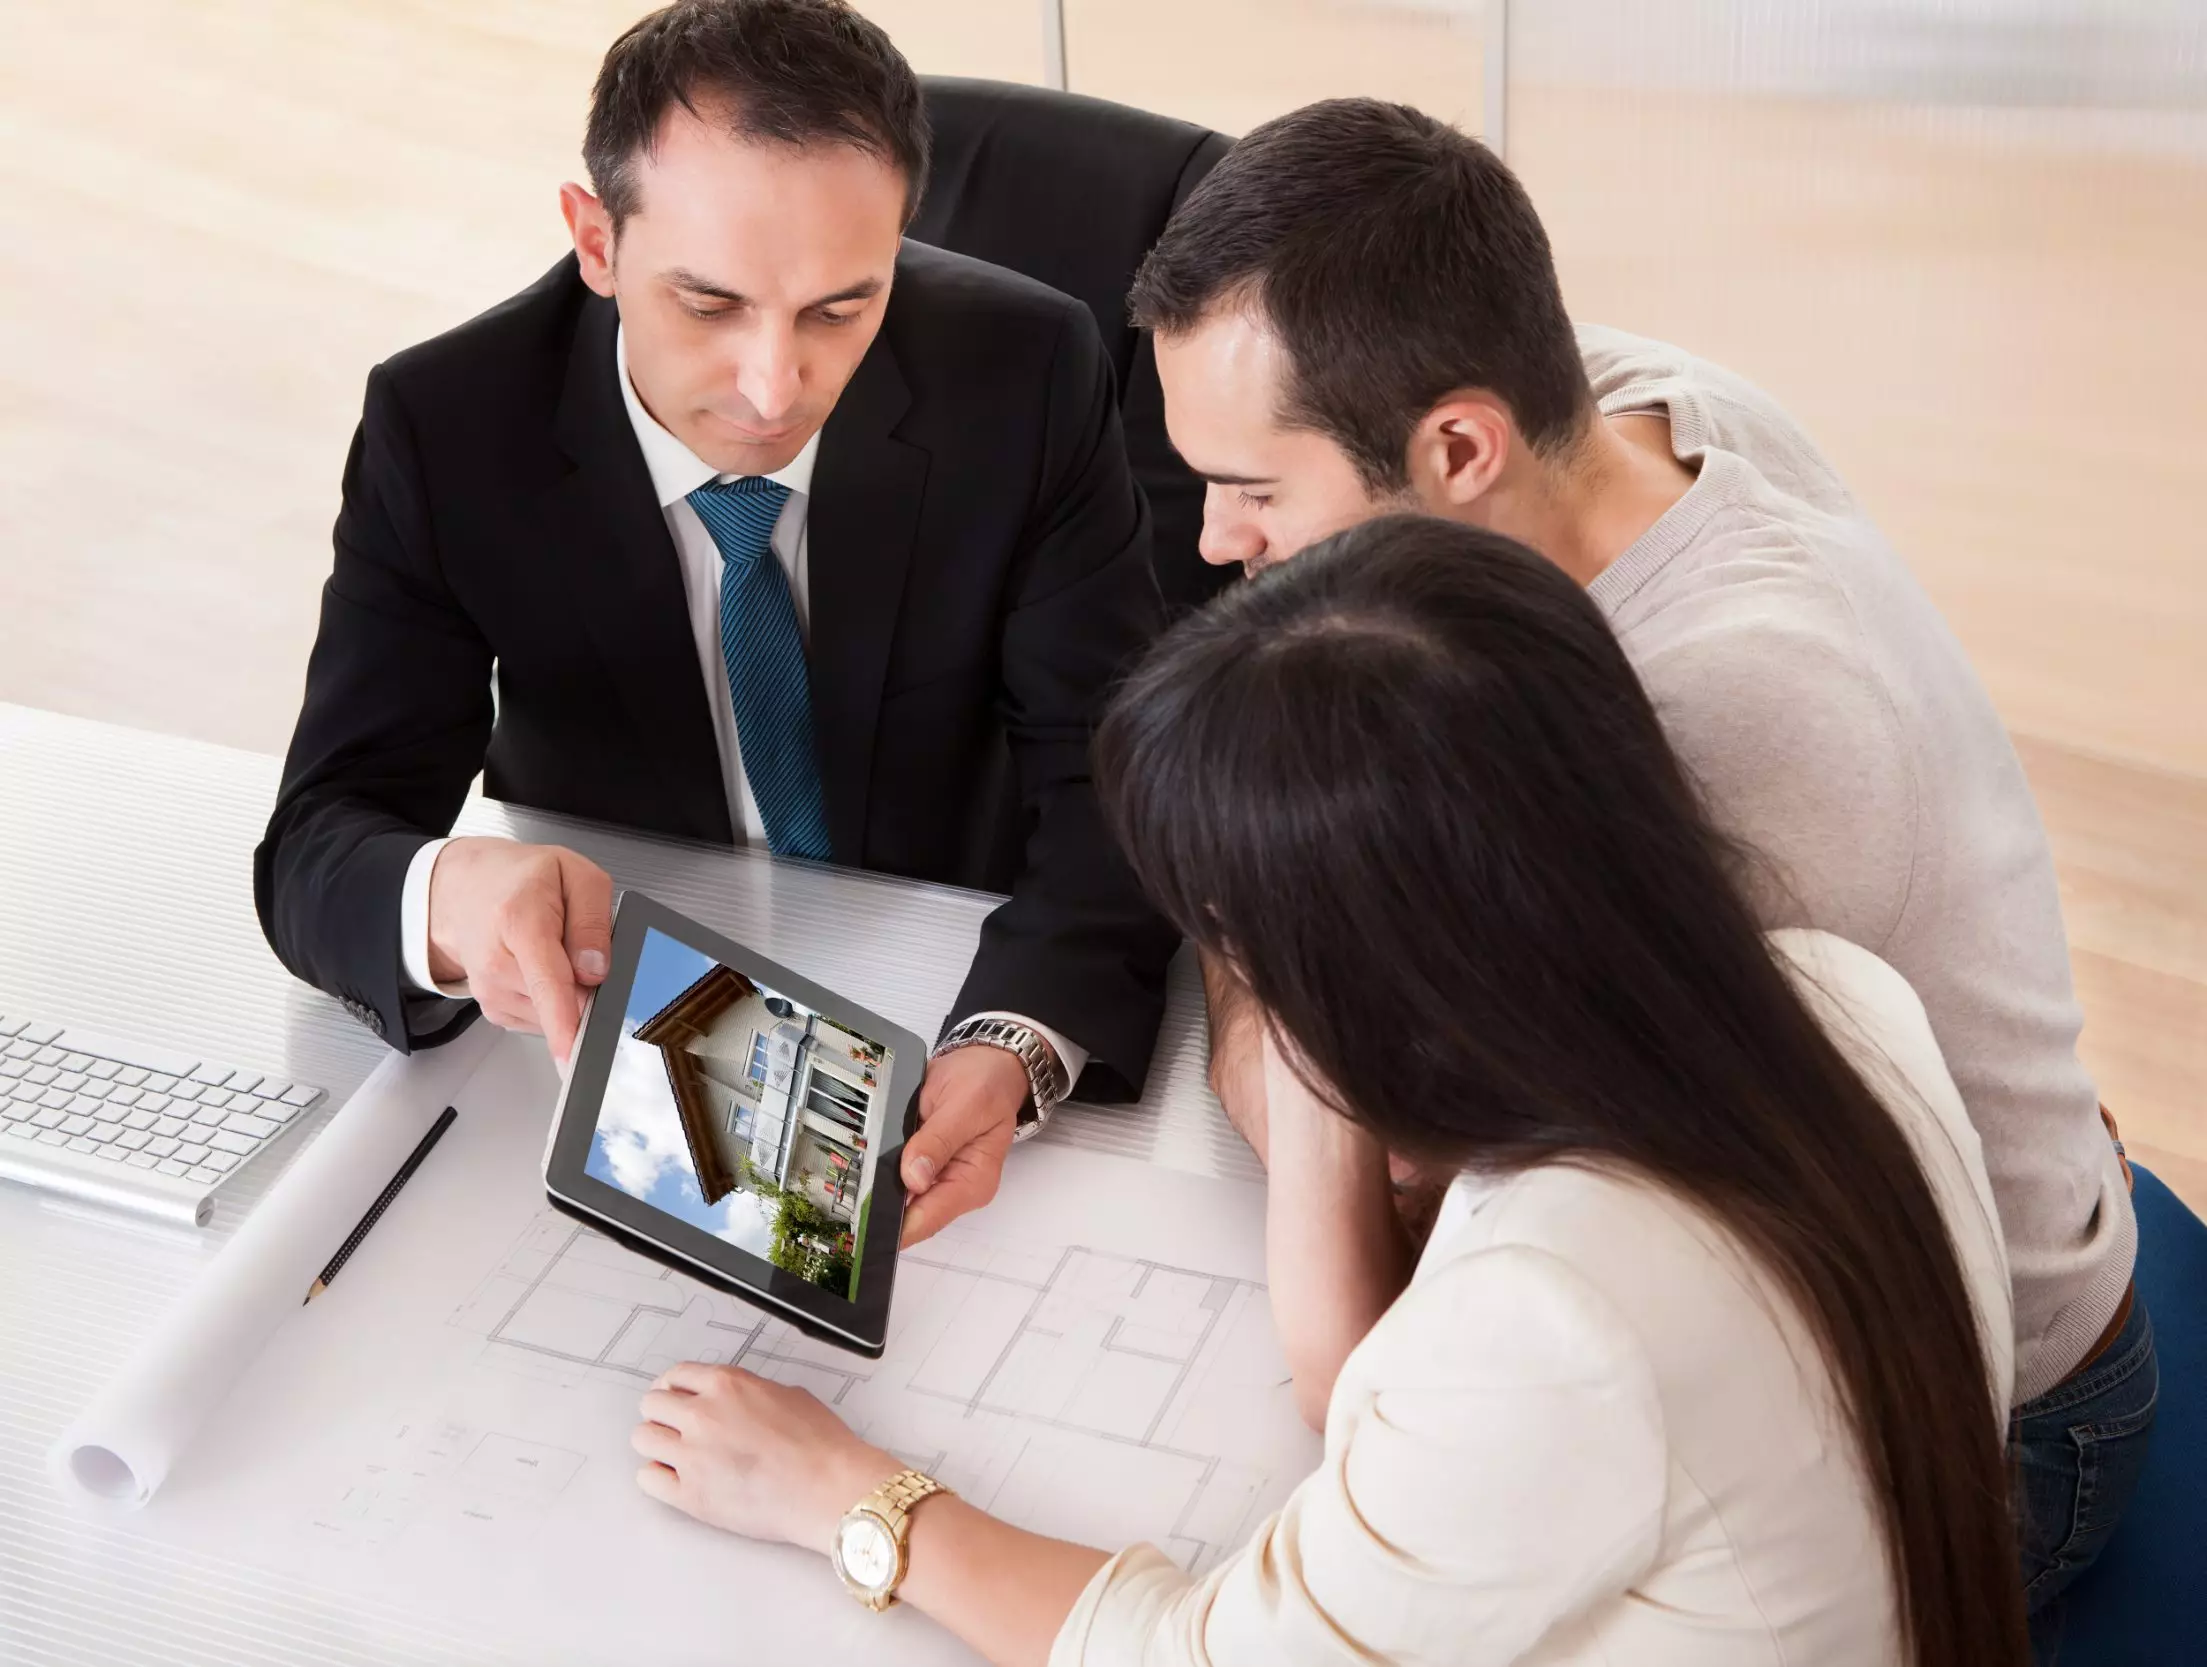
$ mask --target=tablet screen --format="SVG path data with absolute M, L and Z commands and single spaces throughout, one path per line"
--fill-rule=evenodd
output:
M 650 926 L 642 936 L 584 1172 L 660 1214 L 706 1233 L 846 1302 L 858 1302 L 877 1168 L 899 1137 L 888 1107 L 894 1048 Z

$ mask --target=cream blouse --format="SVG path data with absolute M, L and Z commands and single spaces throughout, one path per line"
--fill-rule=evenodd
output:
M 1676 1195 L 1632 1175 L 1554 1164 L 1493 1184 L 1461 1178 L 1451 1192 L 1412 1283 L 1347 1360 L 1330 1399 L 1322 1465 L 1240 1551 L 1197 1580 L 1145 1545 L 1120 1553 L 1090 1583 L 1056 1639 L 1051 1667 L 1360 1663 L 1632 1663 L 1639 1667 L 1881 1667 L 1898 1659 L 1897 1608 L 1862 1467 L 1839 1421 L 1828 1374 L 1794 1306 L 1729 1237 Z M 1964 1263 L 1997 1393 L 1985 1416 L 2003 1424 L 2014 1362 L 2006 1258 L 1979 1149 L 1917 999 L 1901 977 L 1867 952 L 1822 933 L 1779 932 L 1770 940 L 1847 1054 L 1881 1090 L 1915 1146 Z

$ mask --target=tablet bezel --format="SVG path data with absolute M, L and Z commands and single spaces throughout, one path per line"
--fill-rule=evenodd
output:
M 918 1096 L 929 1048 L 916 1034 L 644 895 L 630 890 L 617 900 L 609 975 L 592 995 L 546 1147 L 544 1174 L 550 1202 L 634 1250 L 778 1314 L 812 1337 L 877 1359 L 883 1350 L 907 1195 L 900 1175 L 902 1148 L 917 1123 Z M 887 1047 L 882 1138 L 893 1143 L 878 1154 L 856 1302 L 840 1297 L 741 1248 L 682 1221 L 589 1174 L 586 1166 L 647 931 L 653 929 Z

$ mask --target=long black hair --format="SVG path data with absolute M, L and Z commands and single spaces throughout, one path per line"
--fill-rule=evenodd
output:
M 1117 832 L 1153 900 L 1199 946 L 1230 964 L 1319 1095 L 1403 1155 L 1499 1173 L 1557 1160 L 1617 1162 L 1673 1188 L 1737 1237 L 1787 1289 L 1816 1335 L 1874 1492 L 1907 1646 L 1918 1667 L 2026 1662 L 2028 1651 L 1994 1388 L 1956 1252 L 1905 1133 L 1829 1038 L 1774 960 L 1738 884 L 1738 857 L 1709 821 L 1630 665 L 1592 601 L 1561 571 L 1506 538 L 1439 520 L 1389 516 L 1331 538 L 1179 624 L 1122 687 L 1097 738 L 1098 779 Z

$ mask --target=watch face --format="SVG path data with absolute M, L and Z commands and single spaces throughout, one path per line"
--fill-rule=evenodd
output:
M 896 1574 L 896 1545 L 892 1534 L 885 1524 L 870 1515 L 855 1513 L 842 1521 L 836 1540 L 837 1559 L 841 1571 L 850 1582 L 866 1591 L 879 1592 L 890 1584 Z

